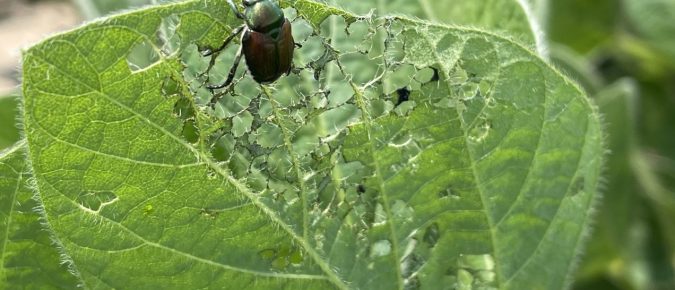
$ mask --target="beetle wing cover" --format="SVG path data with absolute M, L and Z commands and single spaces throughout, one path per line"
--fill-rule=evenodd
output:
M 291 31 L 291 26 L 289 21 L 286 19 L 280 30 L 266 33 L 259 33 L 248 29 L 242 40 L 244 54 L 248 68 L 254 80 L 260 83 L 269 83 L 278 79 L 282 74 L 290 72 L 292 62 L 294 46 L 294 42 Z

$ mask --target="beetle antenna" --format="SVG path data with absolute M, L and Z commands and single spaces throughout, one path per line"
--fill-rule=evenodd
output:
M 245 20 L 245 19 L 244 15 L 240 13 L 237 7 L 232 0 L 227 0 L 228 5 L 230 6 L 232 11 L 235 13 L 236 17 L 240 19 Z

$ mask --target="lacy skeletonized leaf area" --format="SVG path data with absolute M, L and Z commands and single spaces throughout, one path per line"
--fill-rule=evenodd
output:
M 203 51 L 217 47 L 240 24 L 224 1 L 192 1 L 161 6 L 114 17 L 50 39 L 26 51 L 24 62 L 25 125 L 33 168 L 49 221 L 88 288 L 372 289 L 430 289 L 445 288 L 558 289 L 565 285 L 596 189 L 601 149 L 598 116 L 581 91 L 531 52 L 505 37 L 476 30 L 435 25 L 399 18 L 361 18 L 312 1 L 287 1 L 286 16 L 292 23 L 294 39 L 302 46 L 295 49 L 293 72 L 267 87 L 254 82 L 242 62 L 231 86 L 211 92 L 206 86 L 224 81 L 239 47 L 237 40 L 220 53 L 205 58 Z

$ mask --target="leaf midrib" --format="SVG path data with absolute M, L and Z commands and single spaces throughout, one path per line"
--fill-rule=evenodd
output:
M 429 26 L 433 26 L 443 28 L 450 30 L 455 29 L 455 30 L 471 32 L 479 34 L 484 34 L 499 39 L 503 40 L 525 52 L 538 61 L 544 62 L 538 55 L 534 54 L 528 49 L 524 47 L 518 42 L 489 32 L 476 29 L 468 29 L 443 25 L 424 23 Z M 580 99 L 592 111 L 593 106 L 588 99 L 583 97 L 581 89 L 553 67 L 549 67 L 553 72 L 564 81 L 565 84 L 575 88 L 576 92 L 573 99 Z M 480 186 L 481 182 L 475 167 L 474 157 L 469 153 L 471 160 L 471 167 L 476 183 L 482 203 L 486 205 L 484 194 Z M 494 234 L 495 224 L 486 210 L 485 213 L 490 229 L 493 251 L 496 255 L 496 242 Z M 499 263 L 495 264 L 496 282 L 503 278 L 499 270 Z M 577 176 L 581 169 L 580 166 L 582 155 L 580 153 L 574 176 Z M 465 127 L 465 124 L 462 118 L 459 119 L 466 137 L 470 128 Z M 441 63 L 441 60 L 436 52 L 437 51 L 433 51 L 433 55 L 436 62 Z M 503 282 L 505 286 L 516 276 L 517 271 L 508 279 Z M 518 270 L 519 272 L 529 261 L 535 254 L 533 250 L 533 254 L 521 266 Z M 431 41 L 426 35 L 422 35 L 429 46 L 433 46 Z M 401 17 L 395 17 L 401 20 L 415 24 L 412 20 Z M 449 79 L 449 73 L 442 69 L 446 79 Z M 591 120 L 587 118 L 586 127 L 588 131 Z M 469 149 L 468 138 L 464 138 L 467 149 Z M 559 205 L 556 212 L 552 220 L 553 221 L 559 210 L 561 205 Z M 461 116 L 460 107 L 456 107 L 457 113 Z M 568 192 L 574 179 L 573 177 L 568 186 Z M 550 231 L 550 222 L 544 235 Z M 542 128 L 547 121 L 542 119 Z M 586 143 L 588 138 L 584 138 L 584 146 Z M 528 179 L 531 171 L 532 170 L 528 170 Z M 523 187 L 526 184 L 527 178 L 523 183 Z M 590 115 L 597 118 L 597 114 Z M 537 145 L 537 152 L 541 146 Z M 542 239 L 536 248 L 541 245 Z M 540 135 L 538 143 L 541 139 L 541 130 Z M 533 156 L 533 163 L 536 156 Z M 549 109 L 545 105 L 545 110 Z M 461 49 L 464 49 L 464 44 Z
M 464 145 L 467 150 L 469 158 L 470 168 L 473 175 L 478 193 L 483 207 L 483 211 L 487 220 L 490 234 L 490 238 L 492 249 L 492 253 L 496 254 L 496 244 L 494 232 L 494 222 L 487 211 L 487 204 L 485 195 L 481 186 L 481 183 L 475 165 L 476 163 L 469 149 L 468 136 L 467 138 L 469 128 L 465 127 L 467 126 L 462 117 L 460 106 L 455 106 L 456 112 L 463 131 L 463 137 Z M 436 50 L 433 50 L 432 55 L 437 63 L 441 64 L 442 62 Z M 430 47 L 434 47 L 432 41 L 423 33 L 422 37 Z M 498 264 L 495 264 L 496 281 L 499 281 L 501 274 L 499 270 Z M 443 73 L 446 80 L 450 80 L 451 78 L 447 70 L 441 67 L 440 69 Z M 456 54 L 461 56 L 467 43 L 465 42 L 460 46 L 461 50 Z M 448 91 L 451 91 L 450 84 L 446 81 L 445 84 L 448 88 Z M 452 66 L 454 67 L 459 59 L 459 56 Z
M 195 154 L 202 160 L 212 169 L 231 184 L 264 213 L 269 217 L 272 222 L 279 225 L 290 236 L 302 246 L 327 276 L 329 280 L 335 284 L 335 286 L 341 289 L 350 289 L 337 275 L 330 267 L 311 246 L 308 241 L 301 237 L 296 235 L 292 228 L 287 224 L 268 207 L 257 199 L 247 186 L 243 184 L 230 175 L 228 171 L 224 169 L 211 159 L 211 157 L 184 141 L 184 140 L 168 131 L 163 127 L 157 124 L 124 104 L 119 102 L 101 90 L 95 89 L 52 64 L 45 59 L 29 52 L 25 54 L 26 59 L 32 56 L 40 60 L 47 65 L 59 71 L 65 76 L 98 94 L 119 107 L 131 113 L 172 139 Z M 167 60 L 159 60 L 163 65 Z M 167 70 L 171 70 L 171 67 L 166 67 Z

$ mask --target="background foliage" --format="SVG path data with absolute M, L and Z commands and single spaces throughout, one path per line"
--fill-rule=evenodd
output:
M 481 14 L 482 7 L 470 7 L 474 1 L 382 1 L 334 1 L 326 1 L 363 15 L 375 7 L 378 14 L 409 14 L 424 19 L 448 23 L 467 24 L 493 29 L 502 32 L 506 31 L 552 62 L 581 84 L 594 99 L 604 114 L 607 138 L 611 152 L 606 163 L 604 199 L 597 210 L 597 220 L 585 254 L 575 278 L 574 289 L 672 289 L 675 285 L 673 267 L 675 263 L 675 187 L 675 135 L 670 128 L 675 122 L 675 44 L 672 37 L 675 33 L 675 1 L 661 0 L 616 0 L 518 1 L 520 5 L 528 3 L 530 10 L 510 10 L 506 8 L 488 10 L 504 12 L 504 15 Z M 16 118 L 6 112 L 16 111 L 14 98 L 0 98 L 0 147 L 8 147 L 19 138 L 18 131 L 12 129 Z M 115 10 L 129 8 L 120 1 L 120 6 L 105 6 L 106 1 L 86 3 L 77 0 L 85 16 L 96 17 Z M 530 27 L 524 27 L 517 21 L 510 27 L 509 17 L 517 18 L 523 15 L 533 20 Z M 12 158 L 12 166 L 18 171 L 24 165 Z M 486 1 L 498 8 L 501 1 Z M 150 4 L 135 0 L 132 5 Z M 476 15 L 473 20 L 465 15 Z M 435 11 L 452 11 L 446 14 Z

